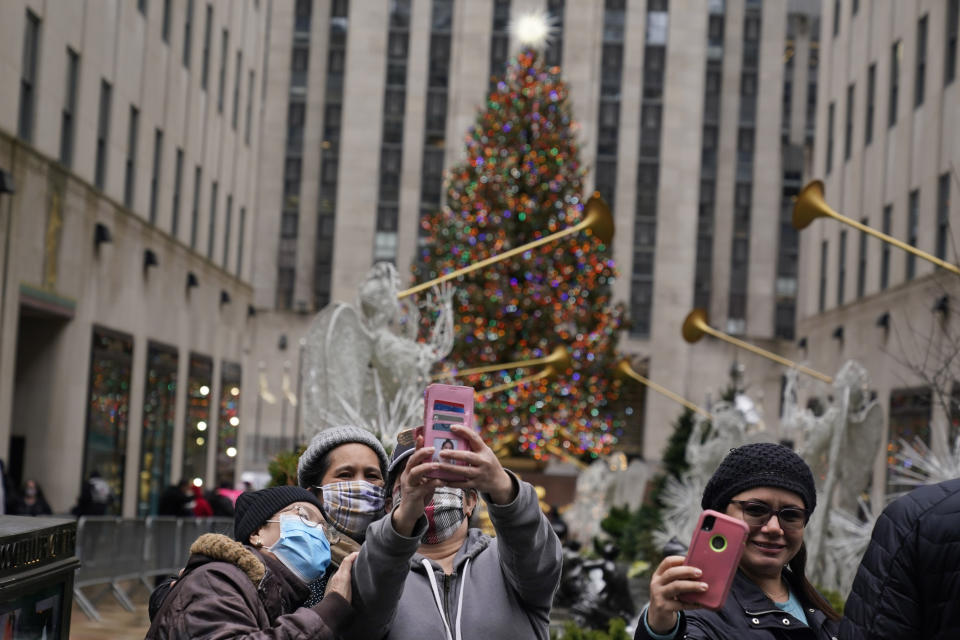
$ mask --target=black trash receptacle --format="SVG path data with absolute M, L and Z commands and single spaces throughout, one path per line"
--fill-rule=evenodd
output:
M 72 519 L 38 517 L 0 516 L 0 637 L 63 639 L 68 639 L 73 595 L 74 574 L 80 563 L 76 554 L 76 521 Z

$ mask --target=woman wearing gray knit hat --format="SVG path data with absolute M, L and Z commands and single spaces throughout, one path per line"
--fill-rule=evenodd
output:
M 682 556 L 669 556 L 660 563 L 650 582 L 650 602 L 642 613 L 634 639 L 668 640 L 674 638 L 793 638 L 836 639 L 840 617 L 811 584 L 805 574 L 806 552 L 803 540 L 804 529 L 816 505 L 816 489 L 810 467 L 789 447 L 771 443 L 757 443 L 732 449 L 713 474 L 704 491 L 701 506 L 741 519 L 749 526 L 749 533 L 730 594 L 720 610 L 712 611 L 678 600 L 679 594 L 703 592 L 709 586 L 699 580 L 702 573 L 698 567 L 684 565 Z
M 331 564 L 327 573 L 310 584 L 312 594 L 307 604 L 314 605 L 324 597 L 326 581 L 344 557 L 359 550 L 366 534 L 367 525 L 384 515 L 385 494 L 384 489 L 388 460 L 385 450 L 377 438 L 368 430 L 354 426 L 337 426 L 320 431 L 314 436 L 298 462 L 298 484 L 314 494 L 331 529 L 339 534 L 331 545 Z M 340 635 L 345 638 L 365 638 L 359 616 L 354 625 Z
M 355 554 L 347 557 L 326 584 L 326 598 L 314 606 L 305 605 L 310 596 L 310 583 L 327 572 L 330 561 L 329 535 L 316 498 L 301 487 L 281 486 L 240 494 L 236 504 L 233 539 L 221 534 L 203 534 L 192 544 L 190 557 L 180 578 L 163 593 L 162 603 L 150 600 L 160 608 L 150 613 L 154 620 L 145 638 L 247 638 L 258 637 L 328 640 L 338 637 L 353 615 L 351 573 Z

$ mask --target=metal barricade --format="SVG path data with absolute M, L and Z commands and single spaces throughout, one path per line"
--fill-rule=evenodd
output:
M 181 519 L 168 516 L 149 516 L 146 520 L 146 537 L 143 549 L 143 558 L 140 576 L 142 582 L 148 588 L 154 588 L 147 578 L 174 574 L 182 567 L 186 560 L 180 553 Z
M 136 579 L 149 589 L 153 587 L 147 578 L 177 573 L 187 562 L 191 545 L 201 534 L 212 532 L 233 536 L 233 518 L 195 518 L 149 517 L 145 519 L 128 519 L 109 516 L 84 516 L 79 519 L 77 531 L 77 555 L 81 562 L 74 585 L 74 597 L 83 612 L 90 618 L 97 621 L 102 619 L 93 604 L 109 590 L 125 610 L 133 611 L 135 607 L 119 582 Z M 97 586 L 103 587 L 92 599 L 87 597 L 82 589 Z

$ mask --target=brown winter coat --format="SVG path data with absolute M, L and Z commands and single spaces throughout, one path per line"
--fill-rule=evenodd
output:
M 227 639 L 276 640 L 333 640 L 352 614 L 352 606 L 338 594 L 330 593 L 313 608 L 301 607 L 310 595 L 308 587 L 275 558 L 220 534 L 204 534 L 190 548 L 191 555 L 183 575 L 167 595 L 144 640 L 177 640 L 186 639 L 223 640 Z

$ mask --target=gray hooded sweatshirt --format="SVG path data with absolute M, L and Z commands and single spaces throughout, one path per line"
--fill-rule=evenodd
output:
M 445 575 L 440 566 L 417 552 L 427 522 L 421 517 L 412 537 L 401 536 L 394 528 L 389 514 L 371 525 L 353 571 L 353 607 L 359 611 L 358 618 L 366 620 L 369 639 L 384 638 L 390 640 L 521 640 L 526 639 L 549 640 L 549 615 L 554 594 L 559 584 L 562 565 L 561 544 L 540 507 L 534 487 L 510 473 L 518 489 L 518 496 L 508 505 L 495 505 L 484 495 L 497 537 L 493 539 L 478 529 L 472 529 L 455 557 L 453 574 Z

